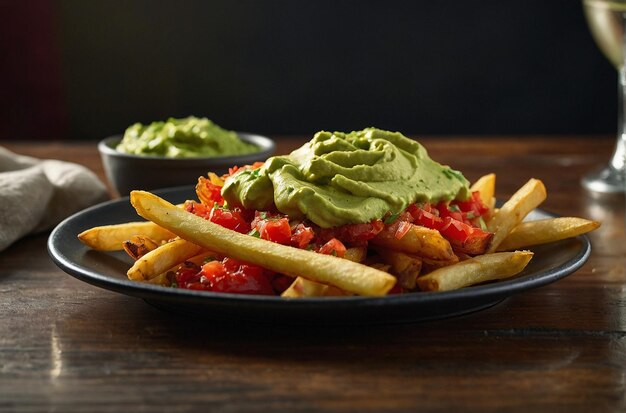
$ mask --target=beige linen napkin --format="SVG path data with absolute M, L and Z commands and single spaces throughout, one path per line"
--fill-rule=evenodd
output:
M 93 172 L 80 165 L 56 160 L 41 160 L 26 156 L 18 155 L 0 146 L 0 252 L 25 235 L 49 229 L 71 214 L 108 198 L 106 187 Z

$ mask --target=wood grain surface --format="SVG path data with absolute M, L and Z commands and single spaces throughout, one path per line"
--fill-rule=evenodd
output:
M 531 176 L 544 180 L 549 196 L 542 208 L 556 214 L 582 216 L 602 221 L 602 227 L 590 236 L 593 247 L 590 259 L 579 271 L 553 284 L 515 296 L 486 310 L 455 318 L 414 324 L 328 327 L 266 325 L 226 322 L 204 313 L 192 318 L 157 310 L 141 300 L 90 286 L 65 274 L 52 263 L 46 251 L 47 233 L 25 237 L 0 254 L 0 411 L 55 411 L 280 412 L 406 412 L 410 411 L 543 412 L 626 411 L 626 248 L 624 196 L 600 197 L 585 192 L 578 182 L 583 173 L 609 159 L 614 140 L 606 137 L 478 136 L 474 137 L 428 137 L 421 139 L 433 158 L 463 171 L 470 181 L 487 172 L 497 172 L 497 197 L 507 198 Z M 22 154 L 82 163 L 104 178 L 95 143 L 2 142 L 3 146 Z M 288 152 L 304 141 L 303 137 L 279 138 L 278 153 Z

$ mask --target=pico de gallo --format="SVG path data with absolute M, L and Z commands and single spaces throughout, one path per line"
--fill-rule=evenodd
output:
M 262 162 L 240 168 L 234 167 L 221 177 L 211 173 L 206 177 L 200 177 L 196 189 L 199 201 L 185 201 L 184 208 L 189 212 L 234 231 L 284 245 L 342 257 L 350 247 L 367 247 L 370 240 L 384 231 L 400 240 L 414 224 L 436 230 L 449 241 L 454 251 L 459 254 L 475 255 L 484 253 L 484 249 L 492 234 L 486 230 L 484 218 L 490 209 L 482 201 L 478 192 L 472 192 L 466 200 L 442 200 L 436 203 L 416 202 L 396 213 L 389 212 L 380 218 L 363 223 L 351 223 L 325 228 L 305 218 L 293 218 L 282 212 L 273 204 L 262 210 L 230 205 L 223 197 L 224 183 L 238 173 L 255 171 L 262 167 Z M 289 287 L 293 279 L 281 274 L 277 274 L 258 266 L 238 261 L 228 257 L 210 256 L 201 264 L 185 262 L 173 276 L 172 285 L 181 288 L 195 290 L 245 294 L 279 295 Z M 390 293 L 407 292 L 401 286 L 397 285 Z

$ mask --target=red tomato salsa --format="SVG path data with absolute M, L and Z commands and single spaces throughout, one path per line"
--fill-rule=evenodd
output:
M 479 254 L 492 235 L 485 227 L 483 217 L 490 209 L 482 202 L 479 192 L 474 192 L 469 199 L 462 201 L 441 202 L 436 204 L 422 203 L 413 204 L 400 214 L 388 214 L 384 219 L 374 220 L 368 223 L 350 224 L 332 228 L 321 228 L 310 222 L 301 220 L 292 220 L 275 209 L 266 211 L 247 210 L 237 207 L 231 209 L 226 206 L 220 192 L 219 180 L 200 178 L 197 189 L 200 202 L 187 201 L 184 206 L 187 211 L 229 229 L 280 244 L 336 256 L 343 257 L 350 246 L 367 247 L 369 241 L 382 231 L 393 231 L 395 238 L 402 238 L 413 224 L 422 226 L 439 231 L 450 243 L 456 253 Z M 173 284 L 180 288 L 208 291 L 244 294 L 279 294 L 289 287 L 292 278 L 274 273 L 261 267 L 225 257 L 211 257 L 202 266 L 187 262 L 179 268 L 174 277 Z M 263 165 L 258 163 L 244 168 L 254 169 Z M 241 168 L 235 167 L 230 170 L 231 175 Z M 393 292 L 402 292 L 395 288 Z

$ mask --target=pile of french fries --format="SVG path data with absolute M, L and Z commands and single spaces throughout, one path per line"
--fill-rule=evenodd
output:
M 77 236 L 80 240 L 91 248 L 104 251 L 125 250 L 135 262 L 126 274 L 132 280 L 169 286 L 172 274 L 187 261 L 200 265 L 209 257 L 226 256 L 293 277 L 293 283 L 281 295 L 288 298 L 355 295 L 376 296 L 386 295 L 397 283 L 406 291 L 447 291 L 511 277 L 522 272 L 533 256 L 530 247 L 581 235 L 599 227 L 599 222 L 573 217 L 553 218 L 534 221 L 524 221 L 525 217 L 546 199 L 546 188 L 540 180 L 531 179 L 524 185 L 499 209 L 495 207 L 495 174 L 488 174 L 472 184 L 471 191 L 479 191 L 483 202 L 491 208 L 485 217 L 487 229 L 494 234 L 485 254 L 473 256 L 455 252 L 449 243 L 438 231 L 415 225 L 400 239 L 381 233 L 370 242 L 369 248 L 361 247 L 349 248 L 343 258 L 318 253 L 279 244 L 229 230 L 186 211 L 148 192 L 132 191 L 131 202 L 139 215 L 149 221 L 127 223 L 90 228 Z

